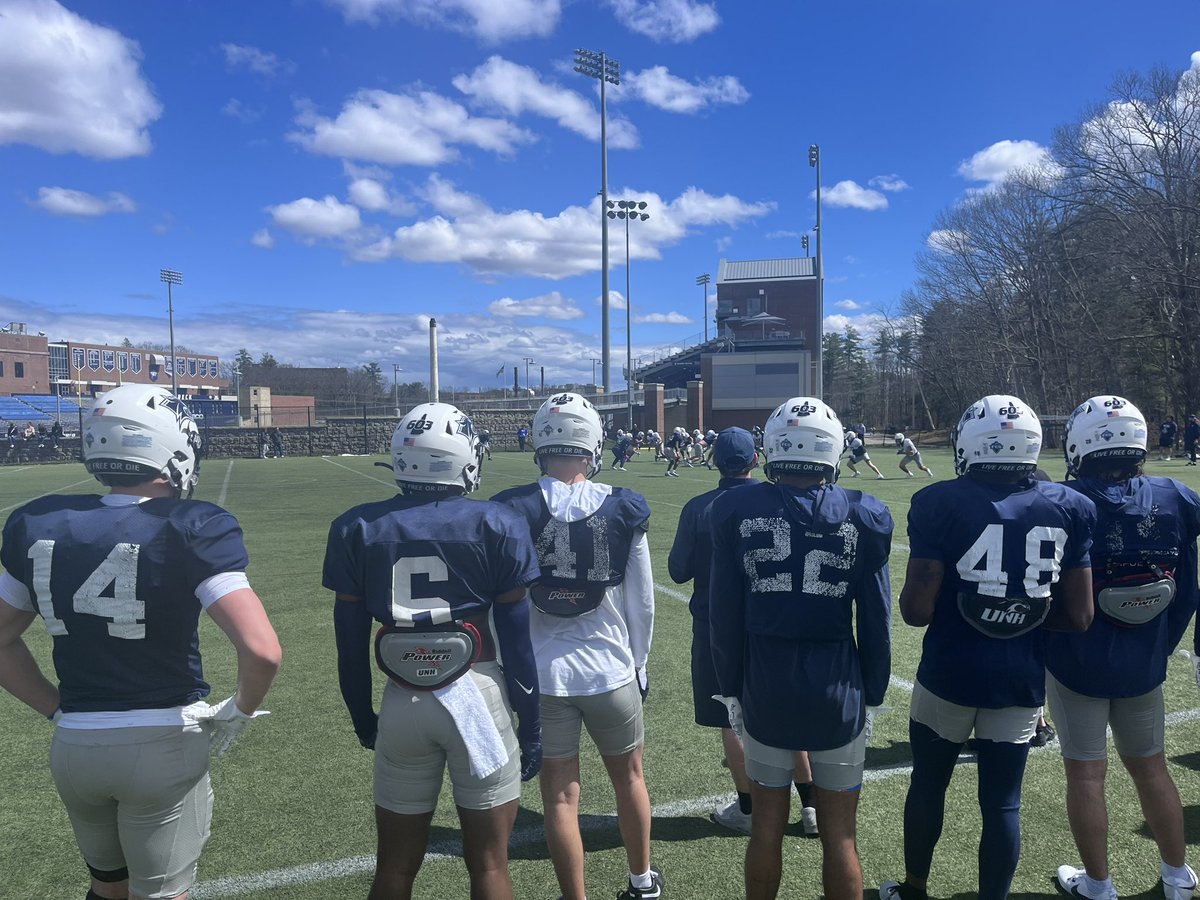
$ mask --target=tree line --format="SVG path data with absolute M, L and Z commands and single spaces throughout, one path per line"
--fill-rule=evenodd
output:
M 1013 174 L 996 187 L 975 192 L 937 217 L 926 249 L 917 257 L 918 280 L 902 298 L 903 319 L 887 324 L 868 346 L 854 330 L 825 337 L 825 380 L 829 401 L 840 411 L 839 401 L 871 422 L 952 425 L 966 405 L 985 393 L 1012 392 L 1028 400 L 1040 414 L 1068 414 L 1081 399 L 1105 391 L 1131 397 L 1152 420 L 1196 411 L 1200 397 L 1200 70 L 1123 75 L 1112 84 L 1108 98 L 1055 132 L 1045 163 Z

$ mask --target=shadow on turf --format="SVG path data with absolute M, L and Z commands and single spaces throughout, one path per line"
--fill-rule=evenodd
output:
M 1196 771 L 1200 771 L 1200 752 L 1193 752 L 1191 753 L 1181 754 L 1171 757 L 1171 762 Z
M 1185 841 L 1189 844 L 1200 843 L 1200 805 L 1183 805 Z M 1145 822 L 1136 830 L 1138 835 L 1148 839 L 1153 839 L 1148 826 Z
M 894 765 L 911 763 L 912 757 L 911 743 L 907 741 L 889 741 L 887 747 L 871 746 L 866 747 L 866 769 L 872 769 Z

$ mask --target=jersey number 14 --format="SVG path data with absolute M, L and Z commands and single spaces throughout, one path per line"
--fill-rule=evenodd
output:
M 130 640 L 145 639 L 145 603 L 138 600 L 136 595 L 137 569 L 140 545 L 123 542 L 115 545 L 106 557 L 73 594 L 72 607 L 75 613 L 111 619 L 107 626 L 109 636 Z M 28 557 L 33 561 L 33 585 L 39 611 L 51 635 L 68 635 L 66 623 L 55 616 L 50 586 L 54 545 L 54 540 L 38 540 L 29 548 Z M 111 596 L 105 595 L 111 586 Z

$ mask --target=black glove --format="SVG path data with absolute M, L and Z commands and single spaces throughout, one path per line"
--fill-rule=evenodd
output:
M 650 691 L 650 686 L 648 672 L 645 668 L 636 670 L 637 683 L 642 702 L 644 703 Z
M 369 750 L 374 750 L 378 728 L 378 716 L 373 711 L 369 722 L 356 723 L 356 734 L 362 747 Z
M 541 767 L 543 758 L 543 749 L 540 740 L 520 743 L 521 778 L 523 782 L 529 781 L 537 775 Z

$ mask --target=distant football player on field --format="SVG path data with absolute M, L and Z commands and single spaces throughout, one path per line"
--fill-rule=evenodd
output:
M 1200 532 L 1200 495 L 1172 478 L 1142 475 L 1147 443 L 1147 424 L 1139 409 L 1123 398 L 1104 394 L 1084 401 L 1067 421 L 1063 441 L 1071 487 L 1094 502 L 1098 515 L 1090 555 L 1097 616 L 1085 634 L 1048 634 L 1046 638 L 1047 694 L 1058 732 L 1066 770 L 1068 819 L 1084 866 L 1063 865 L 1056 872 L 1059 886 L 1076 896 L 1117 900 L 1108 865 L 1104 783 L 1108 763 L 1107 732 L 1110 727 L 1119 757 L 1134 781 L 1145 819 L 1159 850 L 1161 876 L 1167 900 L 1190 898 L 1197 883 L 1196 873 L 1186 864 L 1183 808 L 1164 756 L 1164 704 L 1162 687 L 1170 659 L 1197 607 L 1197 536 Z
M 864 462 L 876 475 L 878 480 L 884 480 L 883 474 L 871 460 L 868 453 L 863 439 L 853 429 L 845 432 L 845 446 L 848 453 L 847 465 L 851 470 L 851 477 L 859 477 L 857 465 Z
M 182 498 L 196 483 L 197 426 L 184 404 L 161 387 L 130 384 L 98 396 L 82 432 L 85 468 L 110 489 L 109 495 L 45 496 L 17 509 L 7 520 L 0 556 L 0 686 L 57 724 L 50 753 L 51 770 L 91 877 L 87 898 L 186 898 L 194 882 L 198 860 L 209 834 L 213 800 L 209 776 L 210 748 L 222 755 L 257 711 L 279 667 L 281 655 L 276 635 L 245 574 L 248 560 L 237 520 L 216 505 Z M 210 616 L 238 650 L 237 691 L 213 707 L 202 700 L 211 692 L 201 669 L 197 624 L 202 611 Z M 53 638 L 57 686 L 44 677 L 20 636 L 39 614 Z
M 777 896 L 782 872 L 782 841 L 788 818 L 797 751 L 807 750 L 817 797 L 823 855 L 823 889 L 826 898 L 863 898 L 862 875 L 856 847 L 856 817 L 872 708 L 882 704 L 890 673 L 890 592 L 888 568 L 892 519 L 885 505 L 874 497 L 834 485 L 845 432 L 835 414 L 820 399 L 797 397 L 779 406 L 768 419 L 764 433 L 765 473 L 772 482 L 728 490 L 714 500 L 710 512 L 713 549 L 709 582 L 710 637 L 719 698 L 728 708 L 730 726 L 742 736 L 753 804 L 751 835 L 745 862 L 746 897 L 755 900 Z
M 934 473 L 931 468 L 924 465 L 919 451 L 912 440 L 901 433 L 895 433 L 894 442 L 898 448 L 897 455 L 903 455 L 898 465 L 908 478 L 914 477 L 907 467 L 908 463 L 915 462 L 918 468 L 932 478 Z
M 534 540 L 543 574 L 529 592 L 534 606 L 531 629 L 541 688 L 544 762 L 540 778 L 547 841 L 561 893 L 568 900 L 585 900 L 584 857 L 579 822 L 581 726 L 586 727 L 603 760 L 616 794 L 618 822 L 629 868 L 628 884 L 617 896 L 623 900 L 663 897 L 663 877 L 650 864 L 650 804 L 642 767 L 644 731 L 642 705 L 650 687 L 646 670 L 654 618 L 653 580 L 646 532 L 650 513 L 644 497 L 634 491 L 588 480 L 599 468 L 604 435 L 595 407 L 579 394 L 565 393 L 548 398 L 534 417 L 533 446 L 543 476 L 537 483 L 500 492 L 494 499 L 522 513 Z
M 978 796 L 983 825 L 979 851 L 978 896 L 984 900 L 1006 898 L 1019 857 L 1021 786 L 1030 745 L 1045 698 L 1044 629 L 1085 630 L 1093 619 L 1089 552 L 1096 506 L 1076 490 L 1034 478 L 1042 440 L 1041 424 L 1026 403 L 1009 395 L 984 397 L 966 409 L 952 437 L 958 478 L 929 486 L 914 495 L 909 514 L 910 557 L 900 605 L 906 624 L 927 627 L 910 708 L 909 732 L 914 765 L 904 811 L 905 881 L 886 881 L 879 887 L 882 900 L 925 898 L 934 850 L 942 831 L 946 792 L 962 747 L 974 733 L 978 765 Z
M 392 469 L 401 495 L 354 507 L 336 519 L 330 529 L 324 565 L 323 586 L 335 592 L 334 620 L 341 691 L 361 745 L 374 750 L 374 792 L 378 850 L 371 900 L 408 899 L 426 850 L 444 770 L 448 765 L 473 897 L 512 900 L 507 849 L 519 802 L 520 782 L 536 775 L 541 759 L 538 681 L 529 638 L 529 607 L 524 590 L 538 575 L 537 559 L 524 522 L 505 506 L 465 498 L 479 484 L 481 452 L 470 418 L 450 404 L 429 403 L 417 406 L 400 421 L 391 442 Z M 371 633 L 373 620 L 382 624 L 374 640 L 374 660 L 388 678 L 378 716 L 373 707 Z M 520 720 L 515 736 L 510 705 Z

